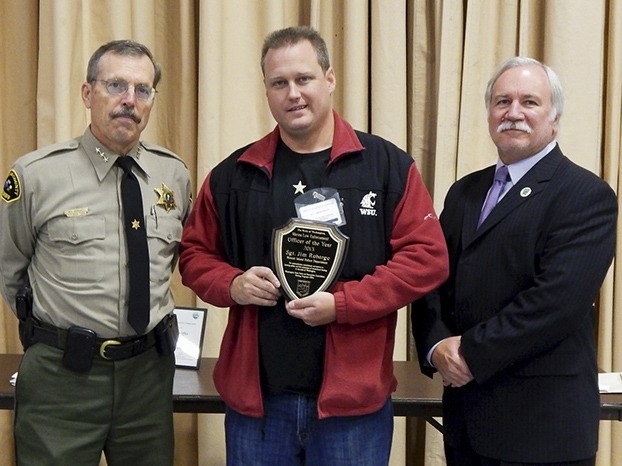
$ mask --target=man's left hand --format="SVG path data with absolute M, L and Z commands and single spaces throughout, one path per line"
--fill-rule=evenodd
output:
M 325 292 L 317 292 L 310 296 L 292 301 L 286 303 L 286 309 L 290 316 L 303 320 L 308 326 L 314 326 L 325 325 L 336 320 L 336 313 L 334 297 L 331 293 Z

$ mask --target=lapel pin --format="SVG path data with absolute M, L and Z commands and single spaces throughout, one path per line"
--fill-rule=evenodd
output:
M 524 198 L 529 196 L 532 192 L 532 189 L 529 187 L 524 187 L 520 192 L 520 196 Z

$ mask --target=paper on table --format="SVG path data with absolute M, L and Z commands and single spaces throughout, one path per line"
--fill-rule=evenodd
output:
M 622 393 L 622 372 L 612 372 L 610 373 L 599 373 L 598 377 L 599 383 L 599 389 L 601 393 Z
M 17 385 L 16 384 L 18 374 L 16 371 L 11 377 L 9 381 L 9 383 L 13 386 Z

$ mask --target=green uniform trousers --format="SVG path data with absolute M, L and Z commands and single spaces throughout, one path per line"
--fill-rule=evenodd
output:
M 135 357 L 118 362 L 107 361 L 95 355 L 92 369 L 85 373 L 76 373 L 62 366 L 62 350 L 38 342 L 27 350 L 20 365 L 16 387 L 16 398 L 14 430 L 17 466 L 43 466 L 98 465 L 103 451 L 109 466 L 173 465 L 174 437 L 173 433 L 172 388 L 175 368 L 174 355 L 161 357 L 154 347 Z

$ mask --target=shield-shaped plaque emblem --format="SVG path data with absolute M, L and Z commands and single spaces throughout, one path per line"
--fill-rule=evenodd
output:
M 331 223 L 292 218 L 282 227 L 275 229 L 273 233 L 272 253 L 273 267 L 285 294 L 290 300 L 298 299 L 312 294 L 316 292 L 329 290 L 339 277 L 347 251 L 349 238 L 342 233 L 337 226 Z

